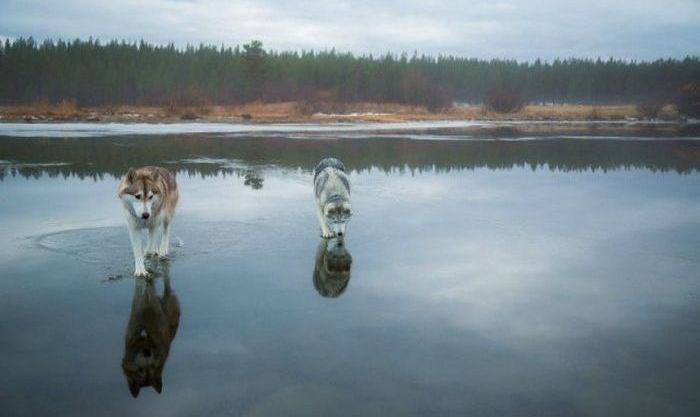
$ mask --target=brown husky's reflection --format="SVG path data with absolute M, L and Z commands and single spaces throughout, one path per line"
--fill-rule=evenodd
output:
M 161 298 L 157 294 L 154 278 L 136 278 L 131 313 L 126 333 L 124 356 L 122 360 L 122 368 L 127 380 L 130 391 L 133 397 L 137 397 L 142 387 L 152 386 L 156 392 L 161 393 L 162 389 L 162 374 L 169 352 L 171 343 L 175 337 L 179 325 L 180 313 L 179 302 L 170 285 L 169 266 L 167 261 L 161 263 L 162 267 L 164 289 Z
M 315 259 L 315 265 L 313 275 L 313 280 L 314 286 L 320 295 L 324 297 L 337 297 L 344 292 L 350 279 L 352 261 L 352 257 L 345 246 L 343 237 L 336 237 L 329 239 L 322 239 L 317 248 Z

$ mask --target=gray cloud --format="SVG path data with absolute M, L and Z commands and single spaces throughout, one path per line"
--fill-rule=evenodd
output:
M 495 1 L 478 0 L 469 2 L 441 1 L 383 1 L 329 2 L 317 0 L 290 2 L 278 0 L 242 1 L 208 0 L 127 0 L 107 2 L 76 0 L 49 2 L 18 0 L 0 0 L 0 35 L 12 38 L 32 36 L 36 38 L 84 38 L 144 40 L 160 43 L 174 42 L 179 45 L 190 43 L 226 44 L 233 45 L 260 38 L 267 47 L 278 49 L 335 49 L 357 53 L 412 52 L 435 54 L 443 53 L 484 58 L 503 57 L 525 59 L 582 56 L 639 59 L 700 54 L 700 2 L 689 0 L 611 2 L 598 0 L 584 2 L 547 0 Z

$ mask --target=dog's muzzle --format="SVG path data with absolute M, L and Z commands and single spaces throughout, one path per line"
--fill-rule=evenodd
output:
M 335 236 L 341 237 L 345 235 L 346 223 L 347 222 L 335 222 L 330 224 L 330 227 L 333 232 Z

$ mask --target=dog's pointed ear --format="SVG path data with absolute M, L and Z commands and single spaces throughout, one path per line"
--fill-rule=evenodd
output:
M 128 382 L 130 392 L 133 398 L 137 398 L 139 394 L 140 390 L 140 388 L 139 384 L 135 381 L 130 379 Z
M 159 394 L 161 394 L 162 390 L 162 376 L 159 376 L 153 384 L 154 385 L 152 385 L 155 391 Z
M 134 180 L 136 175 L 136 171 L 135 168 L 131 167 L 130 167 L 127 172 L 125 177 L 129 183 L 133 183 Z

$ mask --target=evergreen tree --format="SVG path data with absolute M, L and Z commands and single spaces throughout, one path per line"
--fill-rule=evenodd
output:
M 158 45 L 112 41 L 103 44 L 97 40 L 47 41 L 37 43 L 33 38 L 20 38 L 0 45 L 0 103 L 26 103 L 42 100 L 52 101 L 75 100 L 82 105 L 123 104 L 193 104 L 205 102 L 225 104 L 255 101 L 287 101 L 314 97 L 347 102 L 390 102 L 425 105 L 435 110 L 454 101 L 481 103 L 494 91 L 509 91 L 529 102 L 582 103 L 612 103 L 671 102 L 683 86 L 700 84 L 700 60 L 696 55 L 681 59 L 660 59 L 653 61 L 629 61 L 612 59 L 558 59 L 551 61 L 520 62 L 506 59 L 482 60 L 452 56 L 401 55 L 359 56 L 335 51 L 268 51 L 259 40 L 233 48 L 202 45 L 177 48 L 173 44 Z

